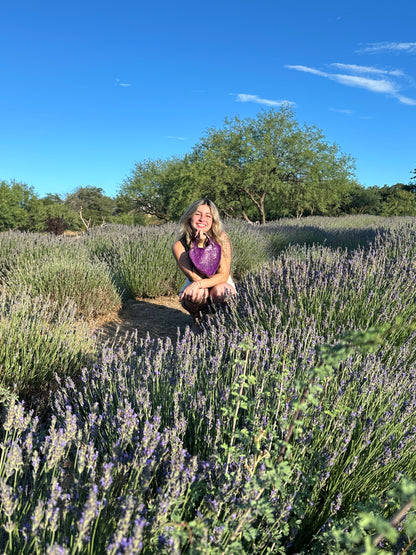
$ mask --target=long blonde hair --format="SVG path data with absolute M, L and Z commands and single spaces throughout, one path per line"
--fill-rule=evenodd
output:
M 203 198 L 196 201 L 191 204 L 182 216 L 180 221 L 181 225 L 181 239 L 184 239 L 189 248 L 192 246 L 194 239 L 195 232 L 191 226 L 191 219 L 201 205 L 205 205 L 210 208 L 212 217 L 212 224 L 210 229 L 207 234 L 217 243 L 222 243 L 223 226 L 221 220 L 218 209 L 214 203 L 207 198 Z

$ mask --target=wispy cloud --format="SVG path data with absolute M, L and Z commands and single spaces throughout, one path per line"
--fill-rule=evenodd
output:
M 370 43 L 359 48 L 358 52 L 374 53 L 385 52 L 408 53 L 416 53 L 416 42 L 386 42 L 382 42 Z
M 383 70 L 372 67 L 349 64 L 333 63 L 331 66 L 344 71 L 344 73 L 333 73 L 302 65 L 290 65 L 284 66 L 290 69 L 308 73 L 329 79 L 343 85 L 357 88 L 361 88 L 371 92 L 384 94 L 395 98 L 400 102 L 407 105 L 416 105 L 416 100 L 404 96 L 400 94 L 401 87 L 396 78 L 405 76 L 400 70 Z M 380 75 L 376 79 L 374 75 Z
M 280 106 L 288 104 L 293 106 L 295 103 L 290 101 L 284 100 L 273 100 L 261 98 L 258 95 L 246 94 L 241 93 L 236 95 L 236 102 L 252 102 L 268 106 Z
M 177 136 L 167 136 L 167 139 L 173 140 L 177 140 L 181 141 L 186 140 L 185 137 Z
M 386 75 L 390 75 L 396 77 L 404 77 L 405 75 L 402 70 L 387 70 L 369 66 L 362 66 L 353 64 L 333 63 L 330 65 L 344 71 L 355 73 L 363 74 Z
M 133 86 L 129 83 L 127 83 L 121 82 L 121 80 L 117 78 L 115 84 L 117 85 L 115 86 L 124 87 L 130 87 Z
M 335 112 L 347 115 L 353 115 L 354 113 L 353 111 L 349 109 L 345 109 L 329 108 L 329 110 Z
M 401 103 L 408 105 L 415 106 L 416 106 L 416 100 L 402 95 L 397 95 L 397 97 Z

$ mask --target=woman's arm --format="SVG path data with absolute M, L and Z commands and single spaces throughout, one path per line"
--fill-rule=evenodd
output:
M 199 279 L 199 283 L 201 288 L 211 288 L 221 283 L 226 283 L 230 275 L 231 263 L 231 243 L 229 237 L 224 231 L 221 236 L 221 257 L 219 266 L 217 272 L 211 277 L 204 277 Z
M 196 272 L 190 261 L 189 257 L 182 243 L 178 241 L 174 244 L 172 250 L 178 265 L 184 274 L 193 282 L 198 282 L 199 288 L 210 288 L 220 283 L 226 283 L 230 275 L 231 261 L 231 244 L 228 235 L 223 231 L 221 238 L 221 260 L 216 274 L 211 277 L 205 277 Z
M 181 270 L 190 281 L 194 282 L 202 279 L 202 276 L 197 273 L 191 264 L 188 254 L 180 240 L 173 244 L 172 251 L 178 265 Z

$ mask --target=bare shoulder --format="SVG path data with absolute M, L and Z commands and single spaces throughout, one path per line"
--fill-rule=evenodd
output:
M 230 247 L 231 245 L 231 241 L 229 235 L 224 231 L 223 230 L 220 236 L 221 242 L 224 247 Z
M 231 257 L 231 243 L 230 239 L 228 235 L 225 231 L 223 231 L 220 236 L 222 249 L 223 256 L 227 257 Z
M 178 240 L 173 244 L 172 249 L 173 253 L 177 255 L 178 255 L 185 251 L 185 247 L 184 246 L 180 240 Z

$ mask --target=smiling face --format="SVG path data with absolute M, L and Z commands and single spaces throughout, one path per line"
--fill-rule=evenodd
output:
M 193 230 L 197 232 L 208 233 L 212 226 L 212 215 L 210 207 L 207 205 L 201 204 L 198 208 L 194 214 L 191 219 L 190 224 Z

